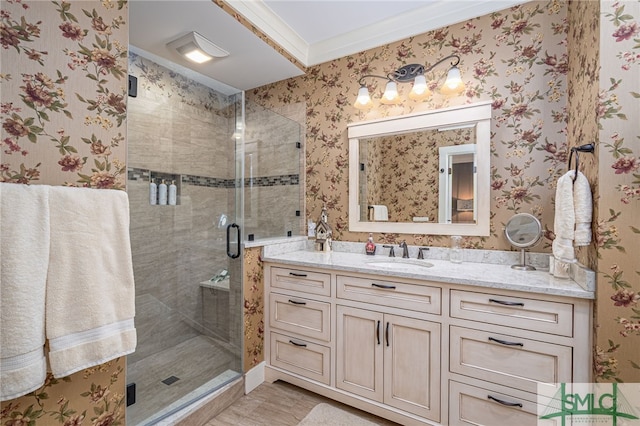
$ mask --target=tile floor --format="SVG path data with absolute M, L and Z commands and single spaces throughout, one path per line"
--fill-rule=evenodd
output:
M 127 408 L 127 425 L 148 424 L 159 412 L 165 412 L 180 405 L 182 397 L 205 385 L 210 377 L 215 377 L 227 371 L 238 370 L 237 361 L 233 355 L 213 339 L 205 336 L 197 336 L 168 349 L 160 352 L 128 365 L 127 376 L 128 381 L 136 383 L 137 387 L 136 403 Z M 169 385 L 162 381 L 172 376 L 180 378 Z
M 392 426 L 397 424 L 305 390 L 284 382 L 278 381 L 274 383 L 264 383 L 247 395 L 243 396 L 237 401 L 203 426 L 227 426 L 231 425 L 252 426 L 295 426 L 318 404 L 322 402 L 337 406 L 377 424 L 385 426 Z

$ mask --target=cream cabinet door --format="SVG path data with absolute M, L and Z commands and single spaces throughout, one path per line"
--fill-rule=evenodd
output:
M 384 315 L 384 403 L 386 404 L 437 422 L 440 421 L 440 351 L 441 347 L 440 338 L 440 324 L 432 322 L 387 314 Z
M 436 421 L 440 421 L 440 325 L 437 323 L 337 305 L 336 382 L 338 388 L 397 408 Z
M 383 322 L 384 318 L 382 313 L 338 305 L 336 310 L 337 314 L 336 373 L 336 386 L 340 389 L 377 401 L 382 402 L 383 398 Z

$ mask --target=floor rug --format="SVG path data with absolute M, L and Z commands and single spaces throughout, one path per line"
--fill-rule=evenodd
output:
M 377 424 L 341 409 L 325 403 L 320 403 L 314 407 L 298 425 L 299 426 L 367 426 L 374 426 Z

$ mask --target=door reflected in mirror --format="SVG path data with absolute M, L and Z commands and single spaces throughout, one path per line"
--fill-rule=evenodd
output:
M 476 203 L 477 199 L 476 158 L 476 144 L 461 144 L 452 146 L 440 146 L 439 151 L 439 195 L 438 202 L 439 206 L 438 223 L 476 223 L 477 217 L 477 208 Z

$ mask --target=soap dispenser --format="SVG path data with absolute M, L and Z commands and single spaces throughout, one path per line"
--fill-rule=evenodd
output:
M 157 204 L 157 184 L 155 183 L 155 179 L 151 179 L 149 189 L 149 202 L 152 206 Z
M 369 233 L 368 241 L 365 246 L 365 250 L 367 255 L 374 255 L 376 250 L 376 246 L 373 240 L 373 236 L 372 233 Z
M 172 180 L 171 185 L 169 185 L 168 192 L 168 204 L 171 205 L 176 205 L 177 203 L 177 188 L 175 184 L 175 180 Z
M 166 205 L 167 203 L 167 186 L 164 179 L 163 179 L 158 187 L 158 204 L 162 205 Z

